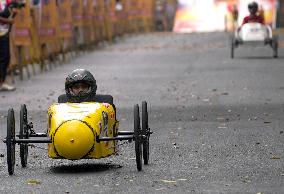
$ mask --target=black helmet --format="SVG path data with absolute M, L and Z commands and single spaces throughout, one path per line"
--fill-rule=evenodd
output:
M 92 101 L 92 100 L 96 94 L 97 87 L 96 82 L 96 81 L 93 76 L 88 70 L 82 69 L 75 69 L 77 70 L 73 70 L 67 77 L 65 83 L 65 89 L 68 100 L 68 102 L 73 102 L 77 103 L 84 102 Z M 89 85 L 90 86 L 90 90 L 89 88 L 88 92 L 81 92 L 78 94 L 73 94 L 70 90 L 71 87 L 77 83 L 84 83 Z
M 255 13 L 258 9 L 258 4 L 256 2 L 252 2 L 248 4 L 248 9 L 251 10 L 255 11 Z

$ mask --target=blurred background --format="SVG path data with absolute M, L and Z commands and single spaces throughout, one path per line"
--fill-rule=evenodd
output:
M 248 13 L 248 4 L 253 0 L 204 0 L 200 1 L 196 0 L 179 0 L 178 2 L 176 14 L 174 27 L 173 28 L 175 32 L 191 32 L 214 31 L 233 30 L 236 26 L 240 25 L 243 19 Z M 263 15 L 266 24 L 270 25 L 274 28 L 283 27 L 284 23 L 284 0 L 255 0 L 259 6 L 259 13 L 257 14 Z
M 39 64 L 41 71 L 48 69 L 48 65 L 57 62 L 63 63 L 69 56 L 74 54 L 78 55 L 81 51 L 91 50 L 101 43 L 112 42 L 126 34 L 132 34 L 154 32 L 169 32 L 182 33 L 223 31 L 228 32 L 232 31 L 240 25 L 243 19 L 248 13 L 248 4 L 253 0 L 71 0 L 25 0 L 26 5 L 18 14 L 11 35 L 11 57 L 10 72 L 20 71 L 21 78 L 23 78 L 21 70 L 29 65 Z M 272 27 L 274 34 L 283 34 L 284 18 L 284 0 L 255 0 L 259 5 L 259 10 L 258 14 L 263 16 L 266 24 Z M 8 3 L 12 1 L 22 2 L 22 0 L 0 0 L 0 11 Z

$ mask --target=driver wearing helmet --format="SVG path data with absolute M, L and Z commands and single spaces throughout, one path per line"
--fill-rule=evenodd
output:
M 97 88 L 96 81 L 93 76 L 88 70 L 82 69 L 76 69 L 71 72 L 67 77 L 65 83 L 65 90 L 68 103 L 69 102 L 75 103 L 88 102 L 95 101 L 95 97 Z
M 242 26 L 243 25 L 247 23 L 252 23 L 252 22 L 264 24 L 264 18 L 261 16 L 257 14 L 258 10 L 258 4 L 256 2 L 252 2 L 248 4 L 248 9 L 250 13 L 250 15 L 245 17 L 243 20 Z

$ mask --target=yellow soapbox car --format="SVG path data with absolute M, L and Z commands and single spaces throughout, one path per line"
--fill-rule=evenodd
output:
M 42 143 L 48 143 L 48 157 L 55 159 L 67 159 L 71 160 L 88 159 L 96 159 L 108 157 L 117 153 L 118 141 L 126 140 L 130 142 L 134 141 L 135 147 L 136 162 L 138 171 L 142 171 L 142 157 L 144 161 L 144 164 L 148 164 L 149 158 L 149 138 L 151 133 L 148 123 L 147 101 L 142 101 L 142 111 L 141 128 L 140 121 L 139 107 L 138 104 L 134 105 L 134 131 L 118 131 L 119 123 L 116 118 L 116 112 L 112 96 L 108 95 L 96 95 L 97 100 L 95 102 L 77 103 L 70 103 L 66 102 L 66 96 L 61 95 L 58 100 L 59 103 L 52 104 L 48 110 L 48 125 L 46 133 L 36 133 L 31 122 L 28 121 L 27 110 L 26 105 L 21 105 L 20 114 L 20 124 L 19 135 L 15 135 L 15 118 L 13 109 L 8 109 L 7 124 L 7 136 L 4 141 L 7 147 L 7 161 L 8 171 L 11 176 L 14 172 L 15 160 L 15 145 L 19 143 L 20 149 L 20 156 L 22 168 L 27 166 L 28 150 L 29 144 Z

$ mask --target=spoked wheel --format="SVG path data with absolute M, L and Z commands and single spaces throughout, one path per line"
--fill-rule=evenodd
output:
M 21 105 L 20 114 L 20 126 L 19 139 L 27 139 L 29 138 L 28 127 L 27 112 L 26 105 Z M 20 146 L 20 153 L 21 163 L 22 167 L 26 167 L 27 165 L 28 150 L 28 146 L 27 143 L 21 143 Z
M 142 169 L 142 140 L 141 135 L 140 120 L 139 111 L 139 107 L 136 103 L 136 105 L 134 105 L 134 136 L 135 146 L 136 162 L 138 171 L 141 171 Z
M 15 159 L 15 122 L 14 111 L 13 109 L 9 109 L 8 111 L 7 124 L 7 135 L 6 139 L 7 155 L 7 162 L 9 175 L 11 175 L 14 173 Z
M 143 156 L 144 164 L 147 165 L 149 160 L 149 144 L 150 130 L 148 124 L 148 118 L 147 103 L 148 102 L 144 101 L 142 103 L 142 127 L 143 143 Z

